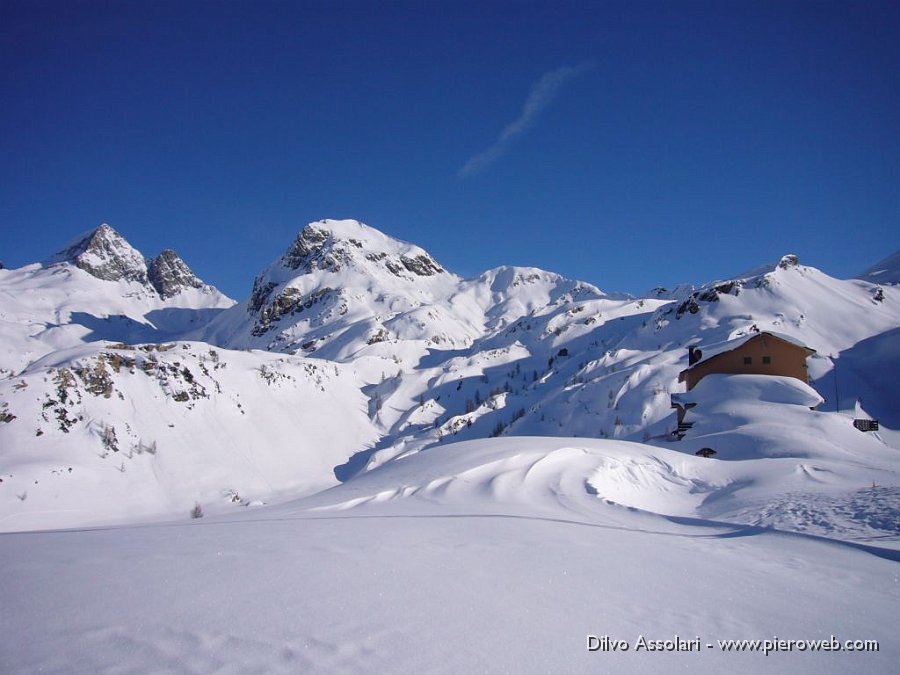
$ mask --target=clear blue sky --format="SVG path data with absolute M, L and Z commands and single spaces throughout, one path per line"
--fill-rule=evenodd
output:
M 107 221 L 148 256 L 172 246 L 202 277 L 236 298 L 247 297 L 254 274 L 283 251 L 306 221 L 350 216 L 425 248 L 450 269 L 466 277 L 500 264 L 536 265 L 616 291 L 641 292 L 651 287 L 727 277 L 790 252 L 836 276 L 850 276 L 900 247 L 900 8 L 898 2 L 649 2 L 331 1 L 317 2 L 4 0 L 0 5 L 0 122 L 3 150 L 0 165 L 0 258 L 10 267 L 41 259 L 81 232 Z

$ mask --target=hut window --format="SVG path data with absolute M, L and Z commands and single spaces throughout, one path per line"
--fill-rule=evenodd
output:
M 743 359 L 743 363 L 746 365 L 748 365 L 752 364 L 752 357 L 748 356 L 745 356 Z
M 762 363 L 765 364 L 771 364 L 771 357 L 769 356 L 763 356 L 762 359 Z

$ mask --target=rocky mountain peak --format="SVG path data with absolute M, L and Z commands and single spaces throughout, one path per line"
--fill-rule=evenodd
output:
M 406 295 L 409 283 L 420 285 L 424 279 L 454 279 L 451 275 L 425 251 L 419 247 L 393 238 L 356 220 L 322 220 L 310 224 L 303 228 L 284 254 L 255 279 L 248 307 L 251 313 L 263 312 L 266 326 L 287 313 L 293 313 L 329 297 L 334 299 L 341 289 L 355 286 L 370 287 L 374 280 L 380 280 L 383 290 L 401 288 Z
M 193 272 L 187 264 L 171 249 L 165 249 L 156 257 L 148 260 L 148 269 L 147 274 L 150 283 L 161 297 L 166 299 L 174 296 L 184 289 L 189 288 L 201 288 L 205 285 Z
M 136 282 L 144 287 L 144 293 L 150 297 L 157 295 L 163 300 L 169 300 L 187 289 L 200 289 L 227 305 L 233 302 L 213 287 L 206 284 L 196 276 L 187 264 L 171 249 L 165 249 L 155 258 L 145 258 L 142 253 L 130 245 L 125 238 L 106 223 L 78 237 L 43 264 L 48 265 L 67 263 L 75 266 L 96 278 L 105 281 L 121 281 Z
M 418 247 L 392 238 L 355 220 L 324 220 L 306 225 L 282 257 L 281 265 L 302 274 L 318 271 L 338 272 L 348 266 L 370 271 L 372 267 L 383 268 L 395 276 L 410 278 L 431 276 L 446 272 L 428 253 Z
M 144 284 L 148 283 L 146 262 L 142 254 L 131 246 L 115 229 L 104 223 L 95 229 L 78 237 L 49 260 L 48 263 L 68 262 L 99 279 L 110 281 L 126 280 Z
M 782 257 L 779 262 L 777 266 L 781 269 L 787 269 L 791 267 L 795 267 L 799 266 L 799 259 L 797 255 L 793 254 L 787 254 Z

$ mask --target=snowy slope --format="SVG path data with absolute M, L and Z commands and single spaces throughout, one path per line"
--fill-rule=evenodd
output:
M 367 403 L 352 372 L 339 365 L 276 354 L 229 352 L 199 342 L 131 346 L 94 344 L 57 352 L 38 361 L 14 378 L 0 380 L 0 397 L 5 423 L 0 424 L 0 445 L 3 449 L 0 490 L 0 530 L 16 530 L 187 516 L 197 502 L 206 512 L 315 491 L 336 483 L 332 468 L 376 439 L 366 416 Z
M 625 442 L 513 438 L 445 446 L 402 460 L 306 500 L 221 517 L 152 526 L 3 535 L 0 539 L 1 591 L 7 603 L 0 639 L 0 668 L 5 672 L 264 672 L 268 673 L 655 672 L 893 673 L 899 656 L 893 620 L 899 596 L 896 553 L 754 526 L 738 526 L 694 515 L 698 502 L 715 500 L 777 469 L 755 463 L 720 462 Z M 843 646 L 847 640 L 876 640 L 878 652 L 814 651 L 806 646 L 773 653 L 725 651 L 719 640 L 832 640 Z M 639 650 L 641 636 L 647 641 L 698 640 L 699 652 Z M 627 651 L 587 651 L 588 635 L 624 641 Z
M 861 343 L 891 332 L 900 320 L 900 296 L 893 287 L 882 288 L 864 281 L 835 279 L 814 268 L 800 264 L 794 256 L 787 256 L 769 272 L 732 281 L 709 284 L 676 301 L 674 312 L 669 307 L 656 318 L 657 324 L 664 324 L 663 328 L 672 326 L 672 316 L 702 348 L 720 340 L 731 339 L 757 331 L 770 331 L 785 335 L 816 350 L 817 354 L 808 360 L 812 384 L 826 400 L 825 409 L 853 410 L 856 399 L 869 399 L 874 403 L 878 396 L 870 396 L 870 384 L 860 381 L 839 391 L 840 401 L 836 400 L 833 386 L 835 369 L 842 370 L 841 356 Z M 900 373 L 900 350 L 884 349 L 881 364 L 872 363 L 872 375 L 877 376 L 877 370 Z
M 809 361 L 813 387 L 825 401 L 820 410 L 842 412 L 840 424 L 848 424 L 847 415 L 881 417 L 884 423 L 882 439 L 897 448 L 895 404 L 897 376 L 900 372 L 900 347 L 891 338 L 900 322 L 900 295 L 893 286 L 881 289 L 862 281 L 840 281 L 799 263 L 792 255 L 752 276 L 684 290 L 671 299 L 614 300 L 609 298 L 574 299 L 563 296 L 558 303 L 550 302 L 516 322 L 475 341 L 471 348 L 442 355 L 439 351 L 376 388 L 388 415 L 381 416 L 389 432 L 369 461 L 372 466 L 451 438 L 458 441 L 495 434 L 606 437 L 648 441 L 691 452 L 696 451 L 693 431 L 681 445 L 671 442 L 675 421 L 670 398 L 685 387 L 677 382 L 678 373 L 687 367 L 687 345 L 694 344 L 704 349 L 766 330 L 782 334 L 818 351 Z M 778 446 L 780 411 L 790 412 L 777 406 L 759 417 L 762 425 L 772 427 L 767 453 L 783 455 Z M 745 446 L 755 443 L 756 431 L 745 438 L 723 438 L 722 443 Z M 739 435 L 742 423 L 737 416 L 720 428 Z M 840 381 L 838 404 L 834 386 L 835 373 Z

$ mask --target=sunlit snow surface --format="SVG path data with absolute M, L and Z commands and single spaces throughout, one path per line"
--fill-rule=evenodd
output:
M 900 287 L 890 284 L 891 258 L 866 280 L 836 280 L 789 257 L 735 280 L 623 298 L 534 268 L 501 267 L 466 281 L 441 268 L 425 252 L 352 221 L 322 221 L 261 274 L 254 288 L 258 308 L 193 288 L 165 301 L 130 281 L 102 281 L 67 263 L 0 271 L 0 634 L 0 673 L 492 673 L 671 672 L 895 673 L 900 662 L 896 625 L 900 594 Z M 777 332 L 817 350 L 808 362 L 811 383 L 759 375 L 708 376 L 689 393 L 676 381 L 691 343 L 706 349 L 761 331 Z M 717 640 L 828 640 L 878 640 L 879 652 L 725 653 Z M 637 652 L 639 640 L 700 639 L 700 653 Z M 692 426 L 676 441 L 672 394 L 698 404 L 684 418 Z M 626 642 L 629 651 L 587 651 L 588 635 Z M 879 418 L 880 431 L 861 433 L 853 418 Z
M 57 672 L 131 673 L 464 672 L 721 672 L 896 673 L 898 655 L 895 616 L 900 596 L 898 551 L 698 517 L 697 512 L 721 500 L 738 509 L 745 487 L 784 473 L 780 462 L 720 462 L 625 442 L 516 438 L 442 446 L 393 463 L 305 500 L 191 521 L 90 530 L 0 535 L 4 608 L 0 644 L 0 670 L 6 673 Z M 878 639 L 878 653 L 725 653 L 715 646 L 718 639 L 817 639 Z M 647 639 L 701 638 L 701 653 L 636 653 L 634 643 L 642 635 Z M 587 652 L 588 634 L 629 641 L 628 653 Z M 803 498 L 785 505 L 794 510 L 811 507 Z M 800 484 L 804 464 L 796 464 Z

